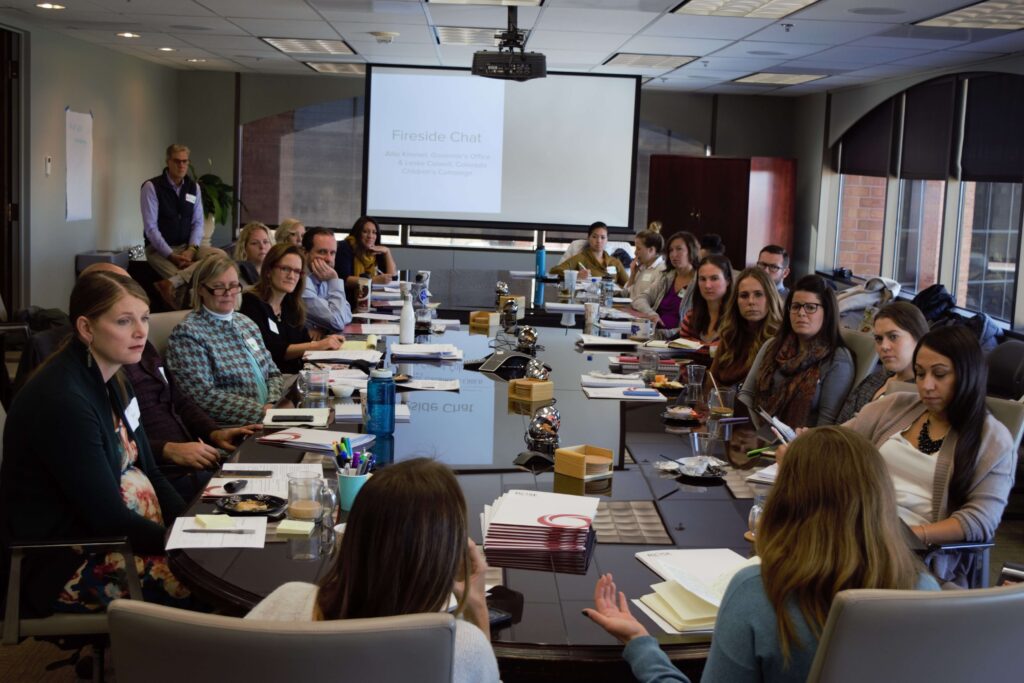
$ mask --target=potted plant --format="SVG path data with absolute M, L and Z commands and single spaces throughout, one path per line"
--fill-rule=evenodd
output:
M 190 167 L 191 174 L 199 186 L 202 200 L 204 215 L 204 235 L 201 246 L 210 246 L 212 237 L 216 224 L 226 224 L 231 214 L 234 198 L 234 188 L 225 182 L 217 175 L 210 173 L 197 177 L 194 167 Z

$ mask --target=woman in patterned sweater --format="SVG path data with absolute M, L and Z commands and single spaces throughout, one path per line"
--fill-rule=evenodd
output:
M 235 312 L 236 297 L 241 290 L 235 263 L 225 255 L 208 257 L 196 272 L 195 309 L 172 332 L 168 340 L 167 363 L 182 389 L 220 425 L 261 422 L 265 411 L 277 402 L 282 392 L 282 376 L 263 342 L 259 329 L 251 319 Z

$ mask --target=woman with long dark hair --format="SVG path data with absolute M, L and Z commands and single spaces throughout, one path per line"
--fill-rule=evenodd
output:
M 627 282 L 627 275 L 622 263 L 608 253 L 605 249 L 608 239 L 608 227 L 603 223 L 598 222 L 591 225 L 588 230 L 587 243 L 586 247 L 577 254 L 551 268 L 550 273 L 559 275 L 566 270 L 578 270 L 580 279 L 592 277 L 602 278 L 614 268 L 614 281 L 620 286 L 624 286 Z
M 782 328 L 776 337 L 761 348 L 754 360 L 740 394 L 740 399 L 750 408 L 751 418 L 756 426 L 763 429 L 763 423 L 755 410 L 760 408 L 792 427 L 823 426 L 833 423 L 852 385 L 854 366 L 850 353 L 844 346 L 839 333 L 838 308 L 833 290 L 819 275 L 808 275 L 798 281 L 787 297 Z
M 731 386 L 743 381 L 746 377 L 757 353 L 764 344 L 778 333 L 783 319 L 782 304 L 775 286 L 767 274 L 759 268 L 747 268 L 736 277 L 719 327 L 719 342 L 710 372 L 720 386 Z
M 702 258 L 697 271 L 698 286 L 693 296 L 692 307 L 686 314 L 680 324 L 679 333 L 680 337 L 709 344 L 717 342 L 719 335 L 719 325 L 723 316 L 726 302 L 729 298 L 732 289 L 733 275 L 731 264 L 724 256 L 713 255 Z
M 303 248 L 287 243 L 273 245 L 264 260 L 259 279 L 251 289 L 243 294 L 240 312 L 254 321 L 260 330 L 264 344 L 282 373 L 297 373 L 302 367 L 302 355 L 309 350 L 339 350 L 345 338 L 340 335 L 328 334 L 313 342 L 305 325 L 305 308 L 300 287 L 306 278 L 306 264 Z
M 762 563 L 740 568 L 728 585 L 718 613 L 710 653 L 701 679 L 705 683 L 757 681 L 777 682 L 806 680 L 832 601 L 839 591 L 857 588 L 938 590 L 937 582 L 925 573 L 905 542 L 896 513 L 893 489 L 879 452 L 863 437 L 843 427 L 825 427 L 806 431 L 793 442 L 767 500 L 756 532 L 756 549 Z M 689 680 L 675 668 L 643 626 L 631 615 L 625 595 L 617 592 L 611 575 L 604 575 L 596 584 L 594 609 L 583 610 L 586 615 L 626 645 L 624 654 L 637 680 L 646 683 Z
M 296 582 L 284 584 L 257 605 L 246 618 L 288 621 L 304 621 L 378 617 L 444 611 L 453 592 L 457 595 L 456 626 L 454 681 L 461 683 L 498 681 L 497 662 L 488 641 L 490 630 L 483 581 L 487 567 L 482 553 L 469 538 L 465 496 L 449 467 L 422 457 L 388 466 L 374 473 L 355 499 L 336 560 L 319 585 Z
M 381 234 L 377 221 L 367 216 L 360 216 L 354 222 L 349 234 L 345 239 L 338 242 L 335 266 L 338 276 L 344 281 L 347 291 L 356 291 L 359 278 L 366 278 L 378 283 L 389 283 L 397 272 L 397 267 L 390 249 L 381 243 Z
M 1017 454 L 1008 430 L 989 413 L 985 401 L 987 373 L 982 351 L 974 334 L 963 325 L 935 329 L 920 338 L 912 360 L 918 392 L 897 392 L 866 405 L 846 426 L 864 435 L 880 449 L 895 486 L 899 515 L 925 544 L 992 541 L 1014 482 Z M 938 555 L 930 568 L 943 579 L 963 584 L 973 555 Z
M 671 267 L 664 273 L 663 277 L 643 293 L 632 300 L 632 306 L 642 316 L 667 329 L 673 330 L 677 328 L 685 315 L 690 310 L 695 289 L 696 274 L 699 263 L 699 242 L 692 233 L 681 231 L 670 236 L 666 243 L 666 259 Z

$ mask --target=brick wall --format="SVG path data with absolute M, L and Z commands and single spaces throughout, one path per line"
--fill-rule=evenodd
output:
M 865 176 L 844 175 L 842 186 L 840 228 L 837 266 L 848 268 L 858 275 L 879 275 L 880 271 L 883 235 L 886 187 L 886 178 Z

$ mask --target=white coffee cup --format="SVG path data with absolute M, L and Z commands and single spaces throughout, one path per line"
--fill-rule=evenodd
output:
M 566 289 L 571 296 L 575 290 L 578 273 L 576 270 L 568 269 L 563 272 L 563 281 Z
M 585 324 L 590 325 L 596 324 L 599 318 L 599 311 L 600 305 L 596 302 L 586 302 L 584 304 Z

